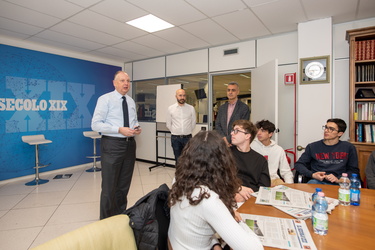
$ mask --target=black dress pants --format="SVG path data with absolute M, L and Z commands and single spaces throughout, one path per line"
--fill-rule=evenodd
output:
M 102 188 L 100 200 L 100 219 L 104 219 L 108 217 L 122 213 L 127 208 L 127 198 L 132 178 L 136 155 L 136 143 L 134 138 L 120 138 L 103 136 L 101 140 L 101 165 L 102 169 L 101 173 L 102 177 Z

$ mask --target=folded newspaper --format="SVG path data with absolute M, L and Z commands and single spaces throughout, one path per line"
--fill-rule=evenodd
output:
M 315 245 L 311 235 L 306 225 L 306 221 L 295 219 L 288 219 L 264 216 L 248 214 L 241 214 L 242 219 L 247 225 L 260 239 L 263 245 L 264 246 L 280 248 L 285 249 L 308 249 L 313 250 L 317 249 Z
M 287 187 L 287 186 L 280 185 L 275 187 L 260 187 L 257 196 L 255 204 L 271 205 L 280 210 L 298 219 L 306 219 L 311 218 L 312 197 L 312 193 L 302 191 Z M 330 214 L 331 212 L 340 202 L 336 199 L 326 197 L 328 204 L 327 212 Z

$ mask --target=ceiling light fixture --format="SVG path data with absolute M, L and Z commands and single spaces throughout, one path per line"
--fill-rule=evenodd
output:
M 252 78 L 250 76 L 243 74 L 241 74 L 239 75 L 245 78 Z
M 151 14 L 150 14 L 127 22 L 126 23 L 133 26 L 151 33 L 173 27 L 175 26 Z

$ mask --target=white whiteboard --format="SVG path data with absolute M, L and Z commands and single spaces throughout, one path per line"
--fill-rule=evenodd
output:
M 175 97 L 177 89 L 181 89 L 181 84 L 174 84 L 172 85 L 161 85 L 157 86 L 156 110 L 156 122 L 161 122 L 165 123 L 166 121 L 166 115 L 168 107 L 173 104 L 177 102 Z

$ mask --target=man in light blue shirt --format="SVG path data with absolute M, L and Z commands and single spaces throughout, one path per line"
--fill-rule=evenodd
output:
M 99 97 L 92 120 L 92 130 L 102 133 L 101 145 L 102 189 L 100 203 L 100 219 L 104 219 L 108 217 L 122 213 L 126 209 L 127 203 L 127 196 L 130 186 L 135 162 L 136 144 L 134 137 L 142 132 L 137 119 L 136 106 L 134 100 L 127 94 L 130 89 L 130 79 L 127 73 L 121 71 L 117 71 L 114 77 L 113 83 L 115 90 Z

